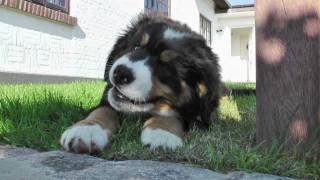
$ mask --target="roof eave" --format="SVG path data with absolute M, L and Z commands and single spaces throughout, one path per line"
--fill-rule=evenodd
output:
M 232 8 L 241 8 L 254 7 L 254 4 L 244 4 L 242 5 L 236 5 L 230 7 Z
M 219 11 L 227 11 L 230 7 L 231 9 L 231 4 L 227 1 L 229 0 L 214 0 L 216 6 L 215 7 L 216 10 Z

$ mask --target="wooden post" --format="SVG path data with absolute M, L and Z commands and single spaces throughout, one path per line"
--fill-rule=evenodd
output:
M 256 91 L 257 97 L 257 130 L 256 134 L 258 143 L 269 145 L 276 140 L 284 145 L 285 149 L 289 150 L 294 149 L 305 149 L 315 145 L 319 147 L 320 141 L 320 67 L 320 11 L 320 0 L 256 0 L 256 21 L 257 65 L 257 87 Z

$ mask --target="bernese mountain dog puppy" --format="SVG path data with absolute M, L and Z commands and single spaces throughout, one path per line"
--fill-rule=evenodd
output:
M 207 45 L 205 39 L 186 25 L 173 20 L 162 17 L 154 17 L 142 15 L 128 27 L 123 35 L 118 38 L 108 58 L 105 73 L 106 87 L 99 105 L 92 110 L 87 117 L 69 128 L 63 133 L 60 142 L 65 150 L 77 153 L 99 153 L 111 142 L 120 125 L 119 114 L 143 113 L 147 115 L 141 134 L 141 143 L 154 149 L 159 147 L 173 149 L 182 146 L 184 133 L 191 127 L 196 126 L 208 128 L 211 120 L 212 114 L 217 107 L 221 90 L 220 71 L 217 57 Z

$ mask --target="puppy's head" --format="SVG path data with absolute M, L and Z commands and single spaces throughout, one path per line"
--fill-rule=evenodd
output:
M 206 66 L 206 60 L 202 60 L 202 55 L 205 56 L 205 49 L 198 50 L 199 45 L 207 48 L 202 37 L 195 34 L 188 28 L 175 22 L 168 20 L 161 20 L 147 19 L 149 20 L 140 21 L 127 31 L 125 35 L 120 37 L 109 57 L 105 75 L 105 78 L 112 87 L 108 92 L 108 100 L 111 106 L 120 111 L 127 112 L 148 112 L 168 116 L 176 115 L 176 109 L 192 101 L 196 100 L 200 102 L 202 98 L 208 94 L 210 82 L 209 77 L 211 73 L 203 73 L 212 65 Z M 205 74 L 209 76 L 204 78 Z M 215 71 L 213 69 L 208 71 Z

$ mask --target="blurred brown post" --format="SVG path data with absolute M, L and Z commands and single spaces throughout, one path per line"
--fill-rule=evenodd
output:
M 299 150 L 307 149 L 314 145 L 319 147 L 320 141 L 320 53 L 320 0 L 256 0 L 256 15 L 257 71 L 257 87 L 256 91 L 257 97 L 257 122 L 256 126 L 257 130 L 256 135 L 258 143 L 269 145 L 275 141 L 279 142 L 288 150 L 298 149 Z

